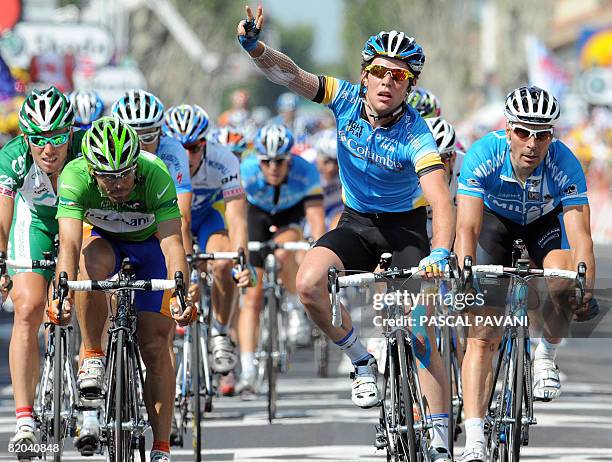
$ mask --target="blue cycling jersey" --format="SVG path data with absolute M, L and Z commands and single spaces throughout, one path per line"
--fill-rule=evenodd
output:
M 560 204 L 564 206 L 588 204 L 586 181 L 581 165 L 569 148 L 556 139 L 551 142 L 545 159 L 534 171 L 523 186 L 514 174 L 510 157 L 510 149 L 504 129 L 486 135 L 471 146 L 464 159 L 459 178 L 458 194 L 468 195 L 482 198 L 486 207 L 520 225 L 526 225 L 555 209 Z
M 189 170 L 188 156 L 180 142 L 174 138 L 163 134 L 160 138 L 158 147 L 155 154 L 162 160 L 167 167 L 175 184 L 177 194 L 191 192 L 192 188 Z
M 408 106 L 401 118 L 390 126 L 374 128 L 362 115 L 362 104 L 358 86 L 345 81 L 325 76 L 325 96 L 320 100 L 333 111 L 337 122 L 338 134 L 338 153 L 339 173 L 343 189 L 344 201 L 347 206 L 360 212 L 370 213 L 389 212 L 404 212 L 426 205 L 419 182 L 419 175 L 438 168 L 443 168 L 437 149 L 437 145 L 425 122 L 413 108 Z
M 253 205 L 272 214 L 288 209 L 305 199 L 314 198 L 322 199 L 322 190 L 318 171 L 315 166 L 299 156 L 291 156 L 288 174 L 286 179 L 278 188 L 267 183 L 260 167 L 259 159 L 254 155 L 243 160 L 240 167 L 241 175 L 248 202 Z

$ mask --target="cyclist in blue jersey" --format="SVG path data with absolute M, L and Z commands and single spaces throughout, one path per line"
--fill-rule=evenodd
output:
M 189 172 L 188 159 L 181 144 L 172 137 L 162 133 L 162 126 L 164 114 L 164 106 L 156 96 L 143 90 L 131 90 L 115 102 L 112 108 L 112 114 L 135 129 L 139 137 L 141 149 L 153 153 L 163 161 L 170 173 L 176 187 L 179 207 L 182 217 L 189 215 L 192 199 L 192 189 Z M 189 255 L 192 251 L 191 242 L 191 237 L 188 220 L 182 219 L 182 236 L 185 253 Z
M 341 269 L 373 271 L 382 253 L 393 252 L 393 266 L 410 267 L 418 263 L 431 276 L 438 276 L 445 265 L 454 232 L 454 213 L 442 165 L 435 142 L 424 121 L 414 109 L 405 104 L 406 93 L 416 84 L 425 60 L 423 50 L 412 37 L 396 31 L 383 31 L 369 38 L 363 47 L 360 82 L 356 85 L 328 76 L 318 76 L 302 69 L 288 57 L 258 40 L 264 19 L 261 5 L 255 18 L 251 9 L 247 7 L 247 18 L 237 26 L 238 40 L 267 78 L 312 101 L 327 105 L 335 114 L 338 133 L 338 156 L 345 208 L 337 228 L 324 235 L 306 255 L 297 275 L 297 289 L 310 317 L 349 357 L 355 367 L 352 386 L 352 399 L 355 404 L 365 408 L 377 405 L 380 398 L 376 384 L 377 365 L 373 356 L 369 354 L 353 328 L 349 313 L 343 308 L 342 327 L 332 327 L 327 285 L 327 270 L 331 266 Z M 431 459 L 451 460 L 447 447 L 448 413 L 444 398 L 448 385 L 439 355 L 429 340 L 435 338 L 431 330 L 416 350 L 423 352 L 420 359 L 424 367 L 419 372 L 432 415 Z M 426 230 L 426 206 L 428 202 L 432 207 L 434 228 L 431 253 Z
M 189 162 L 189 173 L 193 190 L 193 201 L 189 210 L 182 218 L 190 225 L 190 233 L 198 237 L 198 244 L 202 251 L 212 252 L 236 251 L 242 247 L 248 255 L 246 208 L 246 201 L 240 178 L 240 169 L 239 160 L 225 147 L 217 143 L 207 141 L 206 137 L 209 126 L 209 117 L 204 109 L 196 105 L 181 105 L 169 109 L 165 115 L 164 131 L 178 141 L 186 152 Z M 211 330 L 212 367 L 217 373 L 227 374 L 235 368 L 238 360 L 235 346 L 229 336 L 228 331 L 237 292 L 235 283 L 232 276 L 232 262 L 227 260 L 218 260 L 211 263 L 213 277 L 212 298 L 213 316 Z M 247 266 L 237 277 L 241 282 L 237 286 L 242 287 L 255 283 L 255 270 Z M 192 248 L 190 235 L 188 245 Z M 206 271 L 206 264 L 201 269 Z
M 540 87 L 519 87 L 508 94 L 505 105 L 506 129 L 489 133 L 471 146 L 465 157 L 459 178 L 457 235 L 455 247 L 460 263 L 466 254 L 475 257 L 475 263 L 511 265 L 513 239 L 521 238 L 525 241 L 531 258 L 537 267 L 575 269 L 581 260 L 587 263 L 587 286 L 592 287 L 595 275 L 595 260 L 588 222 L 589 210 L 585 177 L 579 162 L 570 150 L 560 141 L 554 138 L 554 126 L 560 115 L 559 104 L 552 94 Z M 485 456 L 484 418 L 489 393 L 486 389 L 486 379 L 491 376 L 491 362 L 502 332 L 471 328 L 462 370 L 466 437 L 466 447 L 461 462 L 484 462 Z M 555 312 L 547 316 L 543 338 L 534 353 L 534 397 L 538 400 L 548 401 L 559 396 L 561 388 L 555 358 L 560 332 L 550 331 Z M 486 307 L 504 306 L 505 288 L 487 285 Z M 584 307 L 576 307 L 578 316 L 586 310 L 593 297 L 587 291 Z M 564 232 L 569 242 L 570 250 L 562 245 Z M 554 295 L 551 290 L 551 300 L 557 305 Z
M 302 158 L 289 154 L 294 141 L 291 132 L 283 126 L 270 124 L 261 128 L 254 140 L 258 155 L 246 158 L 241 165 L 241 173 L 248 203 L 249 241 L 266 241 L 272 239 L 278 242 L 292 242 L 302 240 L 301 221 L 305 218 L 311 227 L 313 238 L 319 238 L 325 231 L 322 192 L 318 173 L 315 167 Z M 255 376 L 254 355 L 256 347 L 260 311 L 263 303 L 263 289 L 261 283 L 254 288 L 248 289 L 245 295 L 238 325 L 242 371 L 240 387 L 243 393 L 252 392 Z M 280 266 L 280 276 L 287 293 L 287 303 L 290 310 L 290 324 L 296 327 L 296 331 L 288 333 L 290 338 L 296 338 L 297 343 L 304 343 L 304 337 L 310 338 L 310 330 L 304 315 L 297 308 L 296 272 L 298 267 L 293 253 L 278 249 L 276 253 Z M 256 269 L 258 280 L 263 280 L 264 257 L 258 252 L 251 252 L 250 261 Z
M 70 93 L 70 100 L 75 112 L 75 127 L 84 130 L 90 128 L 92 123 L 103 115 L 105 107 L 103 102 L 99 95 L 95 91 L 89 90 L 78 90 Z

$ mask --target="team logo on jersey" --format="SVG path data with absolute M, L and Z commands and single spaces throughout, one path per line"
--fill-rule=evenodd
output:
M 360 125 L 359 122 L 355 121 L 349 121 L 346 126 L 345 128 L 346 132 L 350 133 L 359 138 L 362 136 L 363 126 Z
M 14 172 L 18 175 L 23 175 L 25 172 L 25 157 L 21 156 L 20 156 L 13 160 L 11 165 Z
M 576 184 L 572 184 L 570 185 L 562 192 L 566 195 L 573 195 L 577 194 L 577 186 Z
M 238 179 L 238 175 L 236 174 L 232 175 L 231 175 L 228 177 L 222 178 L 221 181 L 222 184 L 225 184 L 231 181 L 236 180 Z
M 15 187 L 16 185 L 16 181 L 11 177 L 3 174 L 1 175 L 0 176 L 0 184 L 3 185 L 7 186 L 10 188 Z
M 542 180 L 536 179 L 531 181 L 531 186 L 534 187 L 538 187 L 540 185 L 541 181 Z
M 541 200 L 541 195 L 539 192 L 535 191 L 528 191 L 528 200 L 538 201 Z

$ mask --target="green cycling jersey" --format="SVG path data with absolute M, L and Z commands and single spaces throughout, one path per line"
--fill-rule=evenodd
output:
M 158 223 L 174 219 L 180 219 L 181 215 L 178 206 L 176 189 L 172 178 L 162 160 L 147 152 L 142 152 L 138 155 L 135 186 L 126 202 L 114 203 L 101 192 L 84 158 L 73 160 L 64 169 L 59 180 L 59 204 L 57 212 L 57 218 L 67 217 L 82 220 L 100 229 L 111 237 L 129 241 L 144 241 L 156 232 Z

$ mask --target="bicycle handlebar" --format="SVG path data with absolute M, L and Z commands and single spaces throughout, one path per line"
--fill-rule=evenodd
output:
M 152 279 L 150 280 L 136 280 L 128 282 L 126 281 L 96 280 L 66 281 L 68 289 L 75 291 L 86 291 L 109 290 L 124 289 L 147 290 L 151 291 L 170 290 L 176 288 L 176 280 L 158 279 Z
M 295 251 L 308 250 L 311 248 L 311 244 L 305 241 L 287 242 L 282 243 L 278 243 L 274 241 L 266 241 L 262 242 L 258 241 L 248 241 L 248 251 L 257 251 L 266 250 L 273 251 L 279 249 L 283 249 L 291 251 Z

